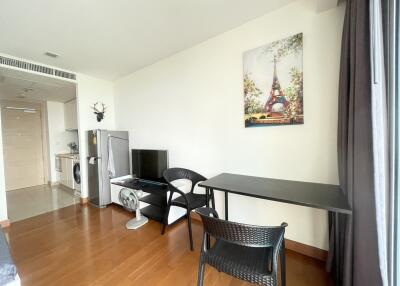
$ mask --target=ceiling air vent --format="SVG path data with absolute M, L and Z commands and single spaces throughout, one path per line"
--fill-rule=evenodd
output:
M 75 74 L 47 67 L 15 59 L 0 56 L 0 65 L 4 65 L 19 68 L 25 70 L 27 70 L 58 77 L 72 80 L 76 80 L 76 76 Z
M 76 75 L 71 73 L 55 69 L 54 70 L 54 75 L 58 77 L 67 78 L 67 79 L 76 80 Z

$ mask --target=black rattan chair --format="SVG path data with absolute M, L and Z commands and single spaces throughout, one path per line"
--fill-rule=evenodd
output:
M 190 249 L 193 250 L 193 243 L 190 212 L 195 209 L 201 207 L 206 206 L 206 202 L 211 199 L 212 205 L 215 209 L 215 203 L 213 191 L 208 199 L 205 194 L 196 194 L 193 192 L 196 184 L 199 182 L 207 180 L 206 178 L 199 174 L 193 171 L 187 169 L 181 168 L 171 168 L 164 171 L 163 176 L 167 182 L 170 193 L 167 204 L 167 209 L 165 213 L 163 226 L 161 234 L 165 233 L 166 226 L 168 225 L 168 219 L 169 211 L 171 206 L 175 206 L 185 208 L 187 211 L 187 215 L 190 245 Z M 187 179 L 192 182 L 192 186 L 190 192 L 185 193 L 177 188 L 170 183 L 179 179 Z M 174 193 L 178 193 L 180 196 L 174 199 L 173 198 Z
M 203 223 L 204 229 L 203 241 L 201 251 L 198 279 L 198 285 L 203 285 L 204 278 L 205 264 L 209 264 L 221 272 L 223 272 L 242 280 L 261 285 L 273 286 L 278 285 L 278 260 L 280 255 L 281 265 L 281 285 L 286 286 L 284 233 L 287 223 L 283 223 L 279 226 L 272 227 L 249 225 L 227 221 L 219 219 L 216 210 L 209 208 L 200 208 L 195 210 L 201 217 Z M 210 236 L 215 238 L 215 243 L 209 248 L 207 248 L 207 241 Z

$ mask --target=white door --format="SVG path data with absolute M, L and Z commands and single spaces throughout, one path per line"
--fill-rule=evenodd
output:
M 2 103 L 1 113 L 2 121 L 3 145 L 5 173 L 6 191 L 44 184 L 45 177 L 44 172 L 43 146 L 41 109 L 41 105 L 36 103 L 28 103 L 8 101 Z M 19 110 L 14 108 L 31 108 L 32 112 L 25 112 L 28 110 Z

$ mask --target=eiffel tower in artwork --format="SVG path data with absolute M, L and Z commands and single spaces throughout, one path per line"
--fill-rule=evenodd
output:
M 279 117 L 284 116 L 285 110 L 288 104 L 288 101 L 287 101 L 278 79 L 277 72 L 277 60 L 275 56 L 274 58 L 274 66 L 273 81 L 271 89 L 266 103 L 265 104 L 265 111 L 269 117 Z

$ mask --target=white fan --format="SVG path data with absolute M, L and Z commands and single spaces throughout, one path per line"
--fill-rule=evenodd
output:
M 136 229 L 142 226 L 148 222 L 148 218 L 144 216 L 141 215 L 140 208 L 140 202 L 139 198 L 142 197 L 143 193 L 141 190 L 134 190 L 126 188 L 123 188 L 119 193 L 119 199 L 122 204 L 127 210 L 132 211 L 136 211 L 136 217 L 130 220 L 126 223 L 126 228 L 129 229 Z

